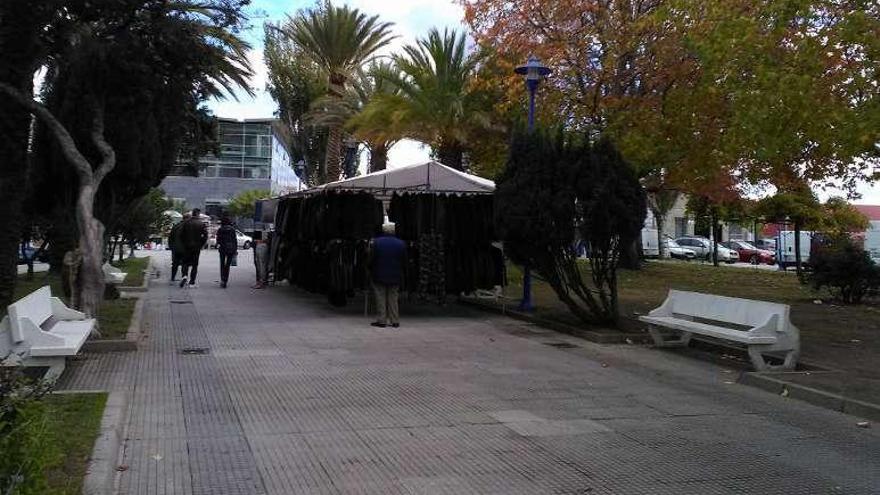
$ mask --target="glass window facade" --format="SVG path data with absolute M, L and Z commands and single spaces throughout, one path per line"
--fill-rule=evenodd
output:
M 231 121 L 220 121 L 219 126 L 219 132 L 220 152 L 219 156 L 209 155 L 203 158 L 202 162 L 205 168 L 201 176 L 208 177 L 240 178 L 253 179 L 270 179 L 272 152 L 272 129 L 270 124 L 265 122 Z
M 258 189 L 269 189 L 272 194 L 284 194 L 301 189 L 303 185 L 293 169 L 289 152 L 281 137 L 283 130 L 271 119 L 240 121 L 220 118 L 218 122 L 218 132 L 219 154 L 209 153 L 201 157 L 198 177 L 191 177 L 192 170 L 185 165 L 177 166 L 161 185 L 168 194 L 185 197 L 189 207 L 206 207 L 220 200 L 227 201 L 244 191 Z

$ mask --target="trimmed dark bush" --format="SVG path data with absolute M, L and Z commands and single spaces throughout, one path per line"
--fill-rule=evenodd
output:
M 646 213 L 645 195 L 631 168 L 609 142 L 604 140 L 594 144 L 567 138 L 560 132 L 538 131 L 530 133 L 519 131 L 513 138 L 506 168 L 498 181 L 496 191 L 496 224 L 507 253 L 515 263 L 529 266 L 548 282 L 562 302 L 578 317 L 591 323 L 616 324 L 618 318 L 616 273 L 621 247 L 633 242 L 640 233 Z M 590 274 L 583 272 L 573 245 L 577 236 L 586 242 L 590 258 Z
M 819 290 L 826 287 L 837 300 L 846 304 L 859 304 L 868 292 L 880 288 L 880 267 L 872 261 L 866 251 L 853 243 L 851 239 L 844 237 L 832 241 L 818 249 L 811 255 L 811 263 L 813 270 L 809 275 L 807 279 L 814 289 Z

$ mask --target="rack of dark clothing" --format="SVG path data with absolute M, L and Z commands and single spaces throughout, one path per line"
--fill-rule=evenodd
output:
M 368 257 L 369 241 L 380 229 L 384 216 L 382 204 L 370 194 L 362 192 L 339 192 L 332 191 L 314 195 L 285 198 L 279 201 L 276 217 L 275 273 L 278 279 L 286 279 L 292 284 L 311 292 L 326 294 L 333 305 L 344 305 L 349 297 L 369 286 L 368 271 Z
M 494 245 L 493 198 L 491 194 L 459 194 L 430 191 L 396 192 L 371 191 L 321 191 L 280 198 L 277 206 L 275 243 L 273 247 L 276 278 L 288 280 L 291 284 L 312 292 L 326 294 L 332 304 L 342 305 L 357 292 L 369 288 L 369 241 L 380 231 L 384 218 L 383 204 L 376 196 L 381 195 L 387 200 L 389 220 L 396 223 L 397 236 L 407 243 L 407 260 L 402 290 L 421 299 L 442 302 L 447 296 L 473 292 L 478 289 L 492 289 L 507 282 L 501 249 Z
M 412 192 L 391 195 L 388 218 L 395 223 L 398 236 L 408 244 L 408 265 L 404 289 L 418 294 L 421 298 L 443 301 L 448 294 L 471 293 L 478 289 L 490 290 L 496 286 L 506 284 L 505 266 L 501 249 L 494 245 L 493 196 L 485 194 L 469 195 Z

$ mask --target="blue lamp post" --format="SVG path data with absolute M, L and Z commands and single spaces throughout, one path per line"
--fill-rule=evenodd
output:
M 551 69 L 541 64 L 540 60 L 532 54 L 525 64 L 516 68 L 515 73 L 524 76 L 527 89 L 529 93 L 528 129 L 530 133 L 534 129 L 535 99 L 536 92 L 541 80 L 551 73 Z M 523 294 L 522 299 L 518 307 L 519 311 L 533 311 L 532 297 L 531 292 L 531 275 L 530 266 L 524 266 L 523 281 Z

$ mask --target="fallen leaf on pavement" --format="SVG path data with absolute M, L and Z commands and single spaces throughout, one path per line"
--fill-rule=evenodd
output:
M 120 472 L 126 471 L 130 468 L 129 467 L 128 465 L 118 465 L 116 468 L 116 470 Z

